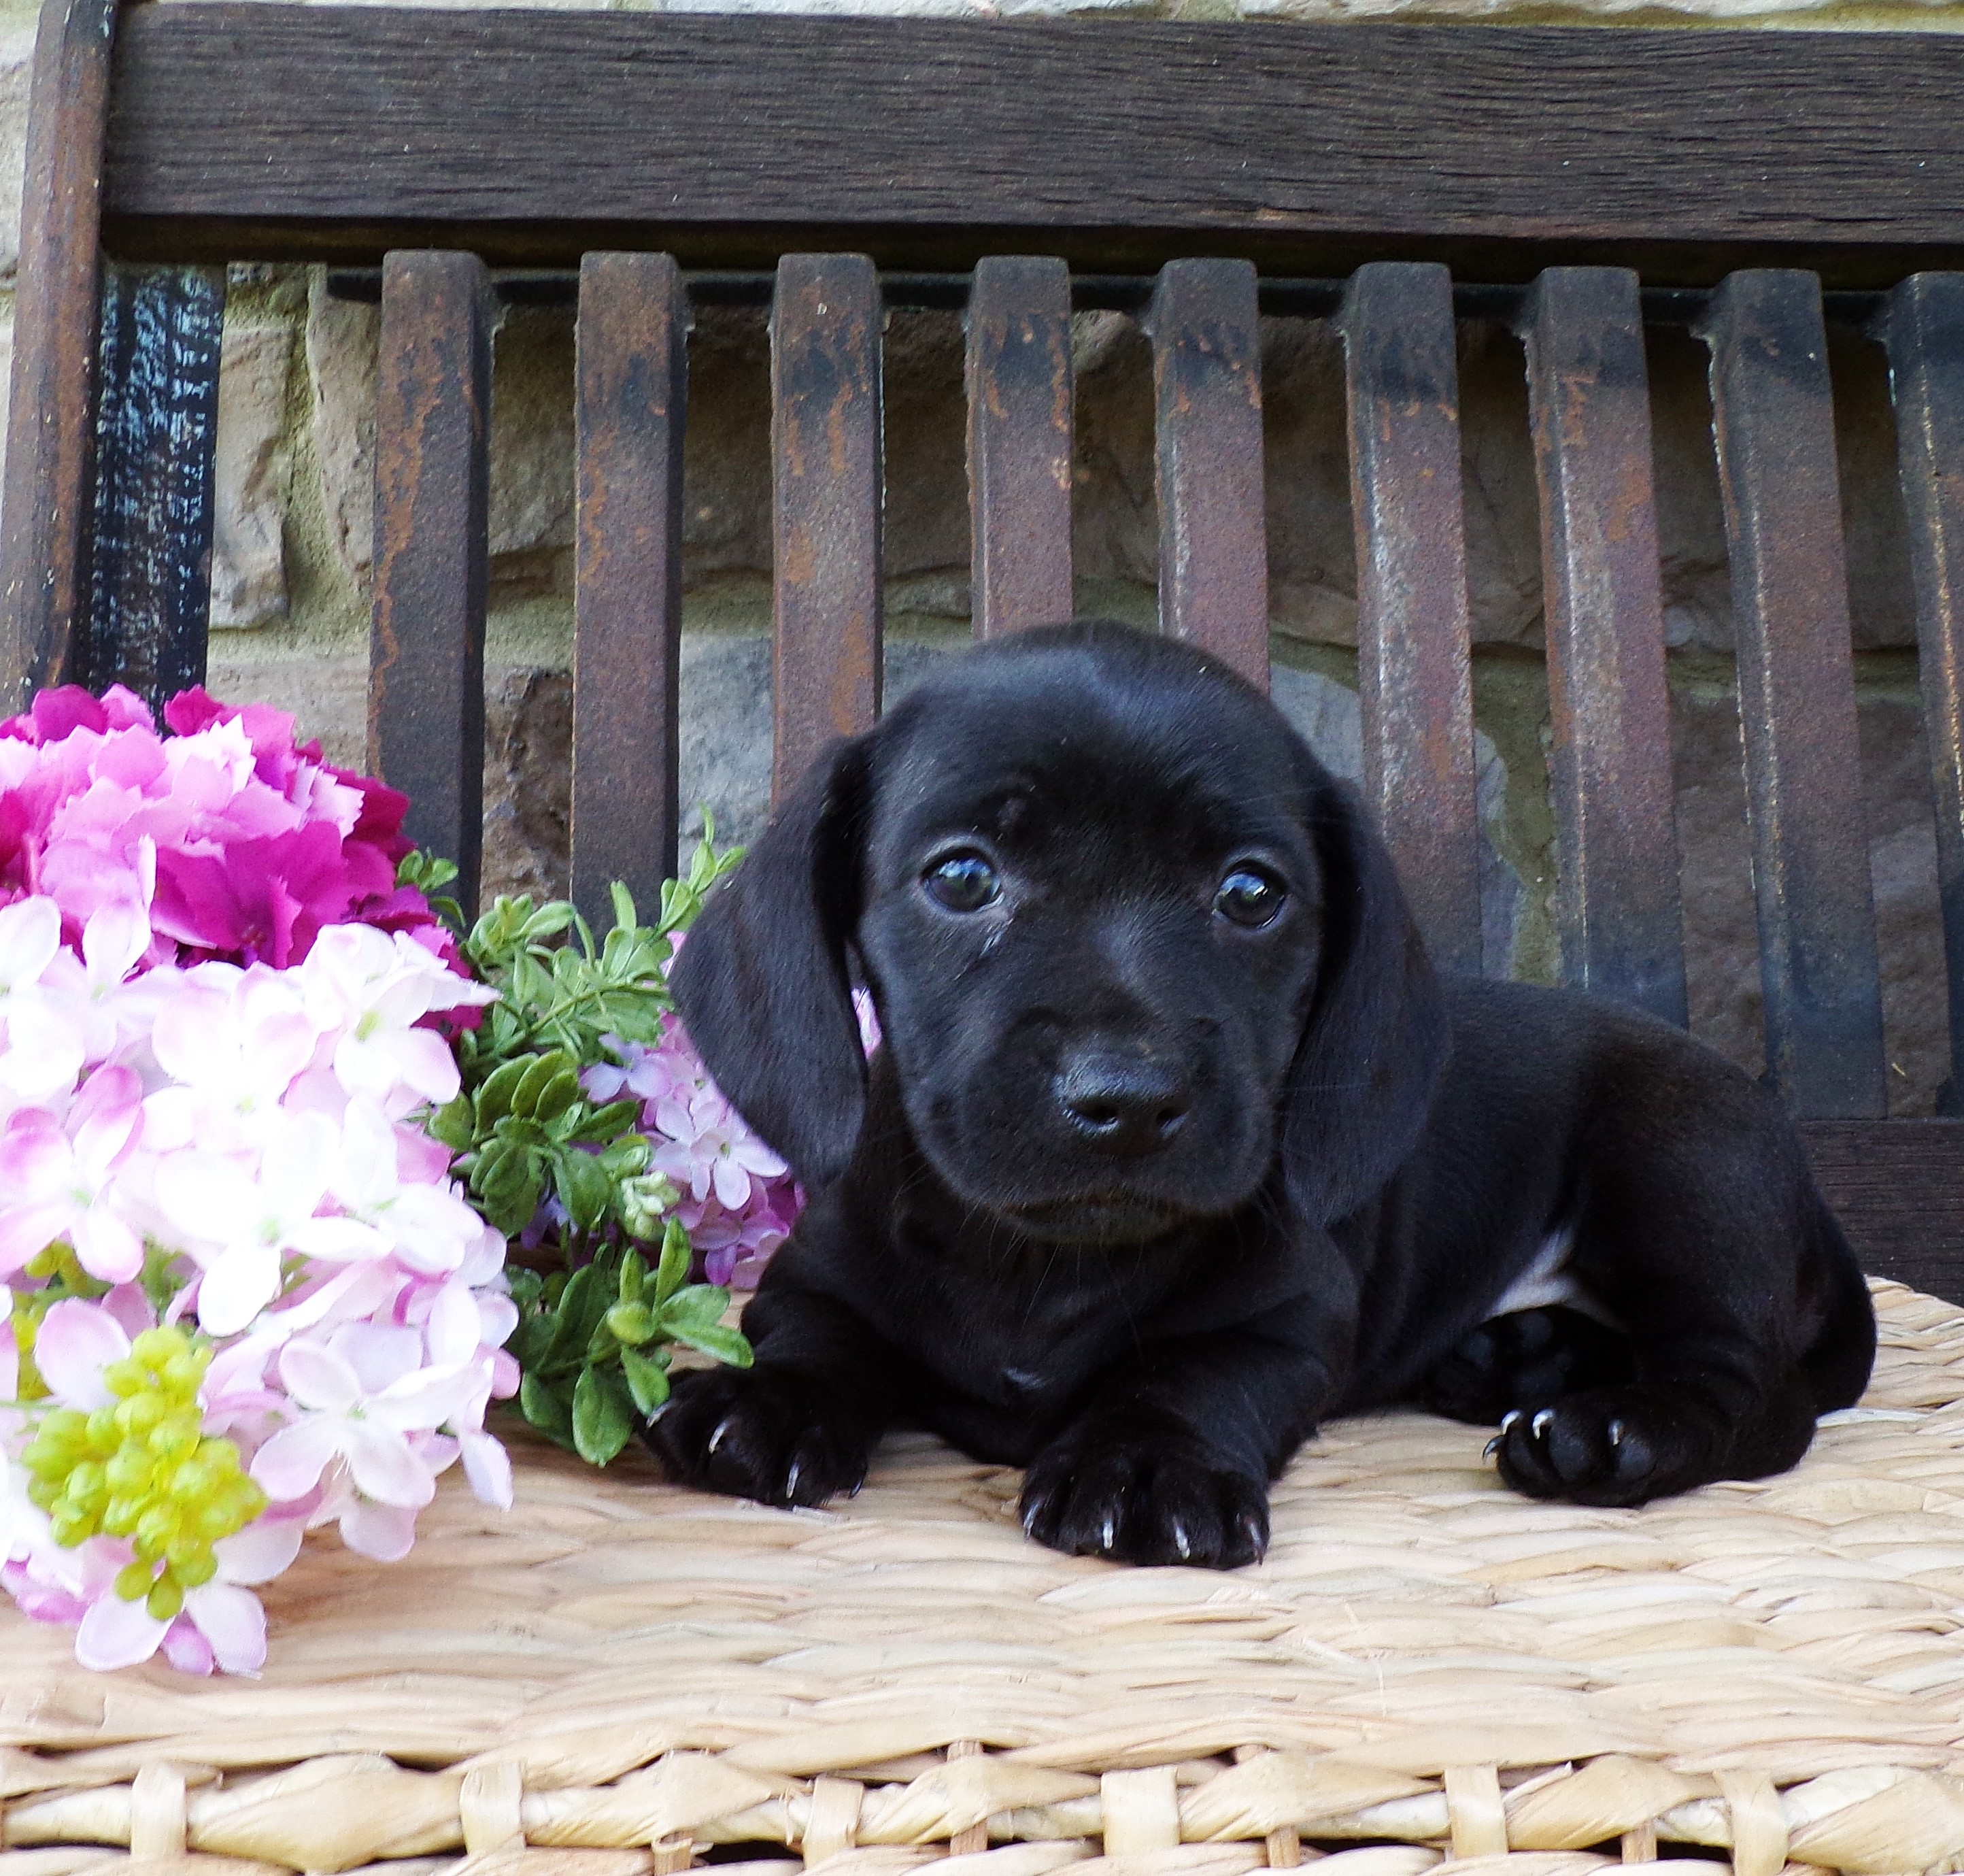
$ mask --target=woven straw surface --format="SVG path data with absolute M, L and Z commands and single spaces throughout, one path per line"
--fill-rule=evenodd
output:
M 447 1486 L 406 1562 L 379 1567 L 318 1540 L 269 1595 L 273 1645 L 263 1680 L 191 1683 L 161 1666 L 104 1677 L 74 1667 L 65 1633 L 0 1615 L 0 1876 L 59 1876 L 114 1862 L 123 1875 L 349 1869 L 387 1860 L 392 1876 L 634 1876 L 714 1856 L 864 1876 L 952 1857 L 948 1876 L 1029 1876 L 1096 1858 L 1083 1876 L 1218 1876 L 1335 1855 L 1327 1876 L 1414 1876 L 1423 1868 L 1571 1876 L 1603 1862 L 1727 1855 L 1741 1876 L 1775 1876 L 1786 1865 L 1878 1873 L 1964 1865 L 1964 1314 L 1926 1296 L 1879 1287 L 1885 1350 L 1865 1405 L 1830 1421 L 1799 1470 L 1628 1512 L 1532 1504 L 1500 1489 L 1475 1430 L 1405 1412 L 1339 1423 L 1305 1450 L 1279 1489 L 1268 1560 L 1238 1574 L 1123 1569 L 1040 1550 L 1017 1530 L 1015 1473 L 963 1462 L 925 1438 L 891 1442 L 862 1496 L 833 1510 L 792 1515 L 679 1492 L 629 1460 L 600 1477 L 541 1447 L 522 1450 L 518 1508 L 499 1516 Z

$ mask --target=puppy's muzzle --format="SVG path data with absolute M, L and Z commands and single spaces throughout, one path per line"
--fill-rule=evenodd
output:
M 1086 1052 L 1067 1058 L 1052 1082 L 1052 1094 L 1066 1128 L 1074 1142 L 1109 1158 L 1138 1159 L 1157 1154 L 1170 1145 L 1187 1119 L 1192 1093 L 1186 1078 L 1169 1065 L 1151 1059 L 1105 1052 Z

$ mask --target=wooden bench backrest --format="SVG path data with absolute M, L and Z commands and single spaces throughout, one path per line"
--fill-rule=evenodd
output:
M 1564 976 L 1683 1023 L 1686 997 L 1644 323 L 1688 322 L 1707 343 L 1731 567 L 1770 1073 L 1876 1266 L 1955 1287 L 1964 1271 L 1964 1154 L 1956 1123 L 1878 1124 L 1885 1111 L 1880 987 L 1863 818 L 1824 317 L 1856 320 L 1889 350 L 1913 559 L 1953 1010 L 1964 1013 L 1964 41 L 1937 35 L 868 21 L 195 4 L 46 0 L 34 88 L 0 570 L 10 695 L 67 677 L 166 693 L 203 674 L 222 262 L 296 257 L 381 268 L 370 758 L 413 799 L 416 838 L 458 859 L 474 895 L 480 830 L 492 265 L 577 271 L 577 527 L 572 863 L 574 896 L 596 911 L 613 877 L 647 895 L 675 860 L 683 435 L 691 293 L 769 292 L 775 500 L 775 785 L 880 708 L 882 294 L 966 306 L 975 629 L 990 637 L 1071 611 L 1072 309 L 1114 305 L 1138 316 L 1154 347 L 1162 628 L 1211 647 L 1260 683 L 1269 673 L 1259 325 L 1264 311 L 1333 320 L 1347 361 L 1365 783 L 1441 962 L 1480 969 L 1478 828 L 1455 363 L 1455 315 L 1503 318 L 1524 338 L 1541 506 Z

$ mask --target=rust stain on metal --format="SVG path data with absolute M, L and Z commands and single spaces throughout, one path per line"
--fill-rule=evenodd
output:
M 1542 274 L 1528 296 L 1523 319 L 1540 508 L 1552 736 L 1551 772 L 1560 857 L 1555 903 L 1566 982 L 1634 1004 L 1680 1026 L 1687 1020 L 1658 543 L 1651 474 L 1651 435 L 1641 314 L 1636 276 L 1620 268 L 1553 268 Z
M 1338 323 L 1345 342 L 1353 516 L 1357 544 L 1359 672 L 1366 794 L 1379 818 L 1430 949 L 1448 968 L 1477 972 L 1481 965 L 1476 795 L 1454 326 L 1450 277 L 1443 266 L 1382 263 L 1362 268 L 1349 284 Z
M 1880 1116 L 1886 1110 L 1879 971 L 1856 744 L 1849 616 L 1833 422 L 1818 281 L 1811 273 L 1770 269 L 1735 272 L 1715 294 L 1698 329 L 1711 348 L 1715 431 L 1728 540 L 1770 1079 L 1800 1115 L 1822 1118 Z
M 1073 447 L 1070 280 L 1064 262 L 1047 258 L 997 256 L 977 263 L 967 315 L 968 461 L 970 491 L 973 608 L 976 633 L 984 638 L 1069 618 L 1073 612 L 1070 500 Z
M 773 796 L 779 799 L 828 741 L 869 727 L 879 712 L 881 649 L 881 538 L 883 499 L 879 290 L 871 262 L 862 255 L 785 255 L 780 262 L 771 322 L 774 481 Z
M 1263 450 L 1260 384 L 1260 329 L 1255 269 L 1244 261 L 1178 260 L 1163 268 L 1144 323 L 1154 346 L 1156 400 L 1156 474 L 1160 521 L 1160 612 L 1162 629 L 1206 647 L 1266 689 L 1269 663 Z

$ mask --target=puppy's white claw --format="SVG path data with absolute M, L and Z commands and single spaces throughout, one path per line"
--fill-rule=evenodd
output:
M 1189 1560 L 1191 1555 L 1191 1546 L 1184 1524 L 1179 1519 L 1174 1519 L 1172 1527 L 1172 1536 L 1174 1546 L 1182 1561 Z
M 707 1444 L 706 1451 L 709 1455 L 715 1453 L 734 1425 L 735 1415 L 727 1416 L 720 1421 L 712 1432 Z
M 672 1396 L 665 1400 L 646 1417 L 644 1425 L 652 1426 L 663 1418 L 676 1404 L 675 1398 Z
M 1244 1514 L 1240 1521 L 1240 1527 L 1258 1560 L 1266 1555 L 1267 1537 L 1260 1519 L 1253 1513 Z
M 1619 1418 L 1613 1418 L 1607 1422 L 1606 1435 L 1609 1445 L 1613 1448 L 1619 1447 L 1622 1444 L 1625 1434 L 1625 1423 Z
M 1100 1534 L 1100 1548 L 1108 1553 L 1113 1548 L 1115 1540 L 1115 1522 L 1112 1515 L 1108 1514 L 1102 1521 Z
M 790 1464 L 785 1479 L 784 1492 L 787 1499 L 794 1501 L 798 1482 L 801 1475 L 801 1461 L 795 1457 Z
M 1544 1438 L 1547 1431 L 1555 1418 L 1555 1410 L 1552 1408 L 1544 1408 L 1536 1413 L 1530 1424 L 1531 1434 L 1537 1441 Z
M 1500 1424 L 1500 1435 L 1503 1437 L 1521 1418 L 1521 1410 L 1516 1409 L 1507 1411 L 1504 1415 Z
M 1040 1514 L 1040 1505 L 1033 1502 L 1024 1511 L 1021 1521 L 1022 1528 L 1025 1537 L 1032 1537 L 1035 1526 Z
M 1497 1433 L 1486 1443 L 1483 1450 L 1483 1457 L 1490 1460 L 1494 1457 L 1503 1442 L 1504 1433 Z

